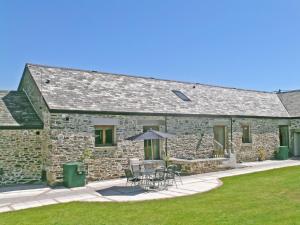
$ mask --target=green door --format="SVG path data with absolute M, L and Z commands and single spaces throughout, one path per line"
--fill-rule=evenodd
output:
M 225 126 L 215 126 L 213 127 L 214 137 L 214 149 L 215 153 L 219 155 L 223 155 L 226 147 L 226 137 Z
M 159 140 L 145 140 L 144 143 L 144 150 L 145 160 L 159 160 L 160 158 L 160 144 Z M 144 126 L 143 128 L 143 132 L 145 132 L 151 129 L 154 130 L 159 130 L 159 127 L 155 126 Z

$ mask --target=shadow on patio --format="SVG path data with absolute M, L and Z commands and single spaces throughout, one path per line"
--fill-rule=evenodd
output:
M 130 186 L 113 186 L 108 188 L 96 191 L 98 193 L 102 195 L 103 196 L 135 196 L 143 193 L 147 193 L 147 191 L 143 190 L 141 187 L 137 186 L 132 187 Z

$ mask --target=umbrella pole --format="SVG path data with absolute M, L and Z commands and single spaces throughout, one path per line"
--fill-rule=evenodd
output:
M 167 150 L 167 137 L 165 140 L 165 164 L 166 168 L 168 165 L 166 164 L 168 164 L 167 160 L 166 160 L 168 155 Z
M 153 146 L 153 142 L 151 138 L 151 146 L 152 156 L 152 160 L 154 160 Z
M 167 143 L 168 139 L 165 139 L 165 155 L 167 158 L 168 153 L 167 155 Z

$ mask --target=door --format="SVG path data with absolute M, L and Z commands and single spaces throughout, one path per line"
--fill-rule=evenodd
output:
M 226 137 L 225 126 L 214 126 L 213 130 L 214 134 L 214 149 L 218 155 L 223 154 L 226 147 Z
M 300 133 L 296 132 L 298 133 L 294 133 L 294 145 L 293 152 L 294 156 L 300 156 Z
M 288 146 L 289 148 L 289 127 L 287 126 L 279 126 L 279 132 L 280 146 Z
M 159 160 L 160 158 L 160 144 L 159 140 L 145 140 L 144 143 L 144 154 L 145 160 Z M 144 126 L 143 128 L 143 132 L 150 130 L 150 129 L 159 131 L 159 127 L 157 126 Z

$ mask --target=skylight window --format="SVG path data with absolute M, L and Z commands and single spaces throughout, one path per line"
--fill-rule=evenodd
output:
M 191 101 L 187 96 L 180 91 L 176 90 L 172 90 L 173 93 L 182 100 L 185 101 Z

